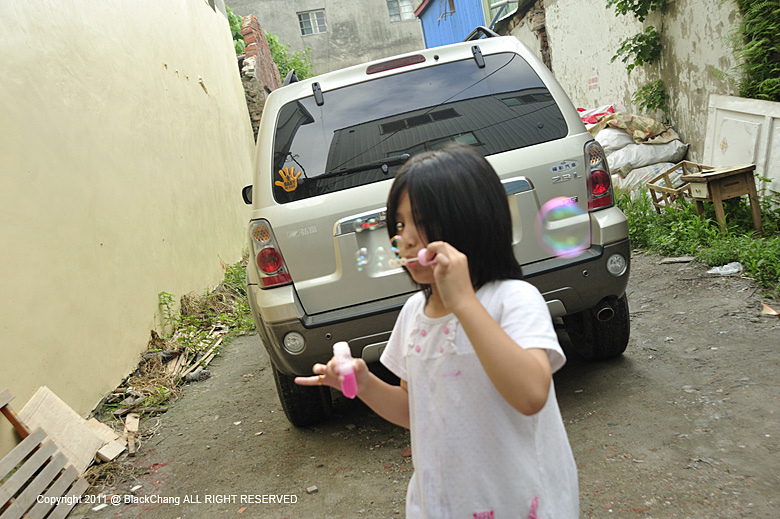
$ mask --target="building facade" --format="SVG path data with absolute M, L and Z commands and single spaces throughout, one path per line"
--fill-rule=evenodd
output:
M 421 20 L 426 48 L 430 48 L 460 42 L 478 26 L 491 26 L 494 21 L 515 11 L 518 6 L 518 1 L 496 0 L 423 0 L 414 12 L 415 16 Z
M 302 51 L 309 47 L 314 74 L 319 74 L 361 63 L 424 48 L 421 23 L 413 14 L 418 0 L 362 0 L 358 2 L 343 0 L 232 0 L 228 6 L 239 16 L 254 14 L 265 30 L 278 36 L 291 52 Z

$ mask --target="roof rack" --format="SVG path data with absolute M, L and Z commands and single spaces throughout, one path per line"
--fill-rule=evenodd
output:
M 479 39 L 483 36 L 490 38 L 491 37 L 499 37 L 499 34 L 483 26 L 478 26 L 467 36 L 464 38 L 463 42 L 475 40 Z

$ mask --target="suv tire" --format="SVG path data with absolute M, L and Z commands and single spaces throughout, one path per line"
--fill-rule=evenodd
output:
M 302 386 L 295 384 L 294 377 L 282 373 L 272 366 L 273 374 L 281 404 L 288 419 L 295 427 L 302 427 L 312 425 L 322 422 L 331 415 L 332 403 L 330 388 L 325 386 L 317 387 Z
M 594 361 L 604 360 L 620 356 L 626 350 L 630 333 L 630 320 L 629 309 L 626 294 L 613 303 L 614 316 L 606 321 L 600 321 L 593 310 L 588 310 L 567 316 L 563 318 L 564 325 L 577 353 L 587 360 Z

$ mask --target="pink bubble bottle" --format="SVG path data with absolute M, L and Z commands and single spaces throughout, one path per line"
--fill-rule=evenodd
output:
M 355 373 L 353 368 L 351 352 L 348 343 L 342 341 L 334 344 L 333 349 L 334 357 L 337 357 L 339 373 L 343 379 L 341 385 L 341 389 L 344 396 L 351 399 L 355 398 L 358 391 Z

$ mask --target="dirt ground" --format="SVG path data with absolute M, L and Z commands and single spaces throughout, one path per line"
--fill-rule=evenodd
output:
M 570 355 L 568 364 L 555 376 L 557 395 L 579 470 L 581 518 L 777 518 L 780 511 L 780 318 L 761 315 L 762 301 L 780 309 L 776 301 L 767 301 L 749 279 L 706 274 L 707 267 L 696 263 L 661 264 L 662 257 L 638 253 L 634 256 L 628 293 L 632 322 L 630 346 L 620 359 L 590 364 Z M 317 518 L 403 517 L 406 488 L 414 467 L 404 451 L 409 444 L 409 432 L 380 419 L 358 401 L 335 398 L 333 419 L 317 427 L 298 429 L 289 425 L 278 401 L 267 354 L 256 335 L 235 340 L 211 365 L 212 378 L 186 386 L 182 397 L 166 414 L 141 422 L 145 437 L 136 458 L 121 457 L 114 465 L 115 478 L 91 490 L 93 504 L 81 504 L 69 515 L 74 518 L 140 517 L 144 519 L 222 517 Z M 116 503 L 94 512 L 94 501 Z M 561 331 L 563 345 L 569 340 Z

